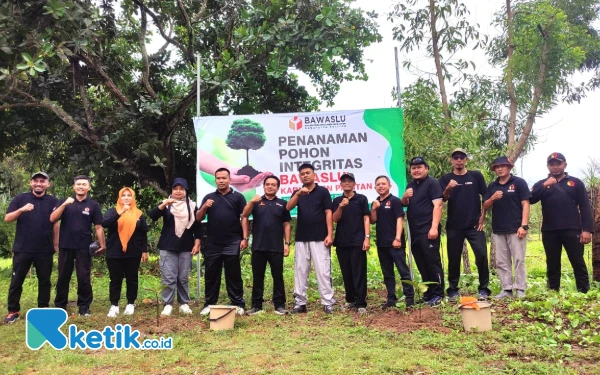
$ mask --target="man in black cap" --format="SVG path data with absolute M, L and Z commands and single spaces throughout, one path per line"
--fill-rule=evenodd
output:
M 444 175 L 439 179 L 443 194 L 443 200 L 448 202 L 448 212 L 446 225 L 448 264 L 448 285 L 447 293 L 449 301 L 455 301 L 459 294 L 459 286 L 461 256 L 465 239 L 469 242 L 474 254 L 479 276 L 479 291 L 478 298 L 487 299 L 492 292 L 488 289 L 489 279 L 489 271 L 486 240 L 483 230 L 483 222 L 485 217 L 481 210 L 482 202 L 481 197 L 485 194 L 487 186 L 481 171 L 467 170 L 468 155 L 464 149 L 458 148 L 451 153 L 452 172 Z
M 280 186 L 280 179 L 275 176 L 267 176 L 263 182 L 264 196 L 257 195 L 248 202 L 241 216 L 248 219 L 251 214 L 253 218 L 252 233 L 252 270 L 253 274 L 252 297 L 252 306 L 247 315 L 252 315 L 262 312 L 265 273 L 267 264 L 269 264 L 273 281 L 273 302 L 276 314 L 283 315 L 290 313 L 285 308 L 286 301 L 284 279 L 283 275 L 284 257 L 289 256 L 291 229 L 290 222 L 292 217 L 286 207 L 287 201 L 281 199 L 276 196 Z
M 17 221 L 15 240 L 13 246 L 13 268 L 7 303 L 8 313 L 3 322 L 10 324 L 19 319 L 20 315 L 20 301 L 23 283 L 32 264 L 35 266 L 38 283 L 38 307 L 49 307 L 51 284 L 50 278 L 53 264 L 53 255 L 58 249 L 58 223 L 52 224 L 49 219 L 52 211 L 57 202 L 57 198 L 45 193 L 50 185 L 49 176 L 44 172 L 33 173 L 30 182 L 31 191 L 17 196 L 10 202 L 4 220 L 8 222 Z
M 91 188 L 90 177 L 83 175 L 75 176 L 73 188 L 76 195 L 59 201 L 50 216 L 50 221 L 54 223 L 61 220 L 60 230 L 58 268 L 58 278 L 56 286 L 55 306 L 66 310 L 68 299 L 69 286 L 74 267 L 76 272 L 78 285 L 77 296 L 78 294 L 77 305 L 81 316 L 91 316 L 90 308 L 93 298 L 91 279 L 92 258 L 89 249 L 92 238 L 92 226 L 94 227 L 95 233 L 100 246 L 96 253 L 104 252 L 105 246 L 104 230 L 102 226 L 103 216 L 99 204 L 89 198 L 88 193 Z
M 542 240 L 546 255 L 548 287 L 553 290 L 559 290 L 560 286 L 562 247 L 564 247 L 575 274 L 576 286 L 578 291 L 585 293 L 589 290 L 589 277 L 584 258 L 584 244 L 590 243 L 593 230 L 593 220 L 591 208 L 584 182 L 564 172 L 567 165 L 565 156 L 560 153 L 552 153 L 547 159 L 547 166 L 550 173 L 548 178 L 538 181 L 533 187 L 530 202 L 533 204 L 541 201 L 543 218 L 542 227 Z
M 203 255 L 205 262 L 205 300 L 204 307 L 200 314 L 207 315 L 210 311 L 209 306 L 217 303 L 220 289 L 222 271 L 225 270 L 225 279 L 227 291 L 232 305 L 237 306 L 237 315 L 243 315 L 246 303 L 243 297 L 243 284 L 240 261 L 240 251 L 246 249 L 248 245 L 248 219 L 240 217 L 246 205 L 246 200 L 243 195 L 230 187 L 231 182 L 230 171 L 225 168 L 218 168 L 215 173 L 216 191 L 208 194 L 203 198 L 201 208 L 197 211 L 196 218 L 200 222 L 207 216 L 207 237 Z
M 439 233 L 441 229 L 440 224 L 442 213 L 442 190 L 438 181 L 428 175 L 429 167 L 424 158 L 419 156 L 410 160 L 410 172 L 413 179 L 408 185 L 401 201 L 404 206 L 408 206 L 407 214 L 411 238 L 411 249 L 423 282 L 432 282 L 424 294 L 423 301 L 433 306 L 441 302 L 444 295 L 444 278 L 439 249 L 440 245 Z
M 368 200 L 364 195 L 355 192 L 355 176 L 351 173 L 344 173 L 340 178 L 343 194 L 333 200 L 333 222 L 337 223 L 333 245 L 336 246 L 336 251 L 343 279 L 347 303 L 346 308 L 356 308 L 359 314 L 366 314 L 367 298 L 367 259 L 366 252 L 370 247 L 370 224 Z
M 506 156 L 500 156 L 493 161 L 491 168 L 497 175 L 497 179 L 489 184 L 484 200 L 483 209 L 487 210 L 492 209 L 492 225 L 493 237 L 496 247 L 496 266 L 501 284 L 502 290 L 495 298 L 501 299 L 513 296 L 513 289 L 516 289 L 516 298 L 525 298 L 526 280 L 525 257 L 530 205 L 529 200 L 531 194 L 527 184 L 523 179 L 512 175 L 510 172 L 513 166 Z M 513 262 L 515 276 L 513 281 Z

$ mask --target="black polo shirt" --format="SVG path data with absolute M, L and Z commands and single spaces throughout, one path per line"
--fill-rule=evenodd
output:
M 457 175 L 453 173 L 449 173 L 442 176 L 439 181 L 443 192 L 451 180 L 455 180 L 457 184 L 450 192 L 450 196 L 448 200 L 448 211 L 446 225 L 446 229 L 457 230 L 463 230 L 477 228 L 481 212 L 482 203 L 481 198 L 486 192 L 487 185 L 483 176 L 480 171 L 472 171 L 468 170 L 465 175 Z
M 52 225 L 50 221 L 50 215 L 58 200 L 53 196 L 46 194 L 40 197 L 35 196 L 32 192 L 17 195 L 10 203 L 6 212 L 8 214 L 17 210 L 29 203 L 34 204 L 34 210 L 21 213 L 17 220 L 16 231 L 13 247 L 13 252 L 17 252 L 54 253 Z
M 546 179 L 538 181 L 532 188 L 532 195 L 530 202 L 533 204 L 541 201 L 543 218 L 542 227 L 542 231 L 546 231 L 570 229 L 580 230 L 593 233 L 593 218 L 590 203 L 584 183 L 580 180 L 567 174 L 564 178 L 557 183 L 548 187 L 542 186 Z
M 252 251 L 284 252 L 284 232 L 283 223 L 292 221 L 290 213 L 286 208 L 287 201 L 275 197 L 270 200 L 263 195 L 260 202 L 254 204 L 252 212 L 253 221 L 252 228 Z
M 409 226 L 412 235 L 416 235 L 428 233 L 431 228 L 433 217 L 434 200 L 442 199 L 442 190 L 438 181 L 430 176 L 420 180 L 413 180 L 407 185 L 407 189 L 412 187 L 414 195 L 410 198 L 407 211 Z
M 399 198 L 391 194 L 389 194 L 386 198 L 382 200 L 378 196 L 377 200 L 381 203 L 380 204 L 376 211 L 377 216 L 376 227 L 376 243 L 378 247 L 392 247 L 393 242 L 396 237 L 397 219 L 404 216 L 404 206 Z M 404 231 L 402 231 L 401 243 L 403 248 L 406 245 Z
M 238 253 L 240 249 L 229 246 L 243 240 L 243 232 L 241 222 L 241 215 L 246 204 L 246 198 L 240 193 L 230 188 L 229 192 L 223 195 L 218 190 L 208 194 L 203 198 L 201 206 L 210 198 L 214 201 L 213 205 L 207 211 L 207 243 L 206 252 L 217 246 L 221 252 L 224 247 L 230 250 L 223 255 L 233 255 Z
M 60 219 L 61 223 L 60 226 L 59 247 L 66 249 L 87 249 L 92 241 L 92 226 L 102 224 L 103 218 L 100 206 L 97 202 L 92 200 L 88 196 L 80 202 L 74 195 L 73 199 L 76 200 L 71 204 L 66 206 Z M 66 199 L 62 199 L 56 204 L 56 208 L 62 205 Z
M 300 242 L 316 242 L 323 241 L 328 235 L 325 210 L 332 210 L 332 200 L 328 189 L 315 184 L 314 188 L 309 194 L 300 196 L 297 205 L 297 224 L 295 241 Z M 297 190 L 292 193 L 292 197 L 299 191 Z
M 343 208 L 341 219 L 337 223 L 333 245 L 337 247 L 347 247 L 362 246 L 365 237 L 364 222 L 364 216 L 369 216 L 370 212 L 369 209 L 368 200 L 365 195 L 355 193 L 349 201 L 349 204 Z M 333 205 L 332 212 L 336 212 L 340 204 L 345 197 L 343 194 L 333 200 Z
M 505 184 L 498 183 L 498 178 L 489 184 L 484 200 L 488 199 L 497 191 L 503 191 L 503 197 L 493 202 L 492 211 L 492 229 L 493 233 L 499 234 L 516 233 L 522 222 L 522 201 L 527 200 L 531 197 L 531 193 L 525 180 L 524 179 L 511 175 L 509 179 Z

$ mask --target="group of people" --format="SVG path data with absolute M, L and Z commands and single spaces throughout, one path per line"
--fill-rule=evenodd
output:
M 173 180 L 170 196 L 149 212 L 148 216 L 155 221 L 162 218 L 163 224 L 158 244 L 162 284 L 163 316 L 171 315 L 176 294 L 180 314 L 190 314 L 189 277 L 193 256 L 201 250 L 201 221 L 206 220 L 206 240 L 202 252 L 205 262 L 205 300 L 201 315 L 206 315 L 218 300 L 223 269 L 228 297 L 240 315 L 246 310 L 239 252 L 249 247 L 251 217 L 253 285 L 249 315 L 262 312 L 266 266 L 270 267 L 273 283 L 273 305 L 276 314 L 307 313 L 307 285 L 313 261 L 323 312 L 331 314 L 336 303 L 331 275 L 331 246 L 335 247 L 345 290 L 345 309 L 356 309 L 361 315 L 367 312 L 367 252 L 370 248 L 371 223 L 375 225 L 377 251 L 387 295 L 383 308 L 397 306 L 395 267 L 402 280 L 412 280 L 407 258 L 404 225 L 406 216 L 412 254 L 422 279 L 429 286 L 419 302 L 410 283 L 402 283 L 406 307 L 421 303 L 436 305 L 446 296 L 452 302 L 459 296 L 460 263 L 465 239 L 474 251 L 479 276 L 478 297 L 483 300 L 490 297 L 486 235 L 483 230 L 486 212 L 492 210 L 492 232 L 496 247 L 496 264 L 502 290 L 495 298 L 524 297 L 526 288 L 525 256 L 530 204 L 542 202 L 542 239 L 546 254 L 548 287 L 554 290 L 560 289 L 561 255 L 563 246 L 574 269 L 577 289 L 585 294 L 589 288 L 589 276 L 583 255 L 584 245 L 590 242 L 593 229 L 591 209 L 584 183 L 566 173 L 566 157 L 555 152 L 547 158 L 548 177 L 536 183 L 531 190 L 523 179 L 510 174 L 513 164 L 503 155 L 490 164 L 497 178 L 487 185 L 481 172 L 467 169 L 468 156 L 466 150 L 458 148 L 449 155 L 454 169 L 437 180 L 429 175 L 429 167 L 423 156 L 410 159 L 411 180 L 400 198 L 391 194 L 392 185 L 389 176 L 376 177 L 375 189 L 379 197 L 369 205 L 368 198 L 354 191 L 356 182 L 353 173 L 344 173 L 340 178 L 343 194 L 332 201 L 329 190 L 315 183 L 315 171 L 311 164 L 300 165 L 298 172 L 302 185 L 287 202 L 277 196 L 281 180 L 271 175 L 263 179 L 264 194 L 247 201 L 242 194 L 231 188 L 231 171 L 222 167 L 214 172 L 217 190 L 206 195 L 198 205 L 188 197 L 188 182 L 181 177 Z M 13 270 L 8 298 L 8 314 L 3 322 L 11 323 L 19 318 L 23 282 L 31 266 L 35 266 L 39 285 L 38 307 L 49 307 L 53 253 L 58 252 L 58 276 L 54 303 L 56 307 L 67 309 L 69 285 L 74 268 L 77 276 L 77 305 L 81 316 L 89 316 L 93 296 L 90 275 L 93 255 L 105 252 L 110 279 L 109 294 L 110 299 L 109 318 L 118 316 L 123 278 L 127 288 L 124 315 L 134 314 L 138 288 L 139 263 L 148 259 L 148 225 L 142 211 L 136 207 L 135 192 L 127 187 L 120 190 L 115 206 L 102 215 L 100 205 L 87 196 L 92 184 L 87 175 L 74 178 L 74 196 L 60 201 L 46 193 L 51 181 L 44 171 L 31 176 L 31 191 L 14 197 L 7 210 L 5 222 L 17 221 L 13 260 Z M 290 253 L 291 238 L 290 211 L 296 207 L 297 211 L 294 258 L 294 307 L 287 311 L 283 272 L 285 259 Z M 444 201 L 448 202 L 446 228 L 448 260 L 448 288 L 444 290 L 445 280 L 440 253 L 441 220 Z M 93 230 L 98 246 L 90 246 Z

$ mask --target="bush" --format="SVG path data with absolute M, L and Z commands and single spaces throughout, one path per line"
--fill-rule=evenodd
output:
M 15 223 L 6 223 L 3 219 L 0 222 L 0 257 L 5 258 L 11 256 L 12 251 L 12 247 L 14 240 L 16 228 Z M 3 216 L 10 202 L 9 196 L 2 194 L 4 195 L 0 195 L 0 213 L 1 211 Z

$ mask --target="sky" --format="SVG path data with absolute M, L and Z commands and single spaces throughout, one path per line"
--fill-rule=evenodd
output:
M 591 94 L 579 104 L 561 103 L 548 113 L 535 121 L 534 130 L 538 137 L 538 141 L 530 154 L 517 161 L 518 175 L 522 177 L 531 185 L 547 175 L 546 162 L 547 156 L 554 152 L 564 153 L 568 163 L 567 172 L 577 177 L 583 177 L 582 169 L 586 171 L 590 158 L 600 159 L 600 129 L 596 105 L 600 105 L 600 90 Z M 357 0 L 355 6 L 367 11 L 374 10 L 379 14 L 378 24 L 383 41 L 365 49 L 363 58 L 374 60 L 366 63 L 366 70 L 369 77 L 368 81 L 347 82 L 343 83 L 332 107 L 321 106 L 320 110 L 341 110 L 383 108 L 395 106 L 391 94 L 396 82 L 395 70 L 394 47 L 400 45 L 392 39 L 392 25 L 386 18 L 396 0 Z M 471 13 L 471 23 L 479 23 L 482 34 L 495 35 L 498 31 L 492 26 L 493 14 L 500 9 L 502 2 L 486 0 L 464 0 Z M 488 74 L 491 70 L 482 52 L 469 50 L 461 56 L 476 62 L 477 73 Z M 434 71 L 434 61 L 417 52 L 410 56 L 411 61 L 418 63 L 423 70 Z M 401 90 L 420 77 L 400 67 Z M 310 93 L 317 95 L 309 79 L 301 76 L 299 81 L 306 86 Z M 400 55 L 400 61 L 406 60 L 406 56 Z M 575 77 L 574 82 L 582 81 L 580 77 Z

